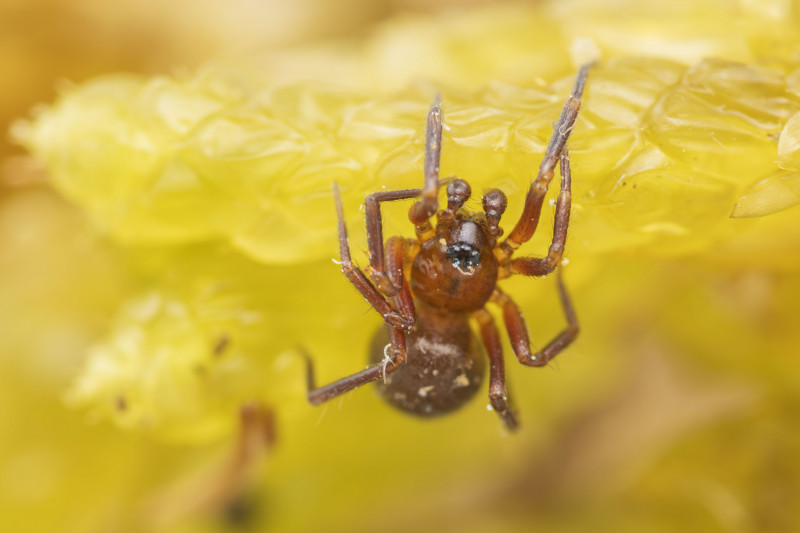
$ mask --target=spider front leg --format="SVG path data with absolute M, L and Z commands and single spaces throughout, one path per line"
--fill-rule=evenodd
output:
M 440 96 L 437 94 L 430 108 L 427 119 L 425 142 L 425 160 L 424 167 L 425 183 L 421 193 L 422 198 L 409 209 L 409 219 L 415 226 L 415 230 L 420 241 L 424 241 L 432 237 L 435 233 L 429 219 L 438 211 L 439 172 L 443 123 Z
M 498 289 L 492 294 L 491 301 L 501 307 L 507 331 L 515 354 L 520 362 L 525 365 L 538 367 L 547 365 L 550 360 L 572 343 L 579 333 L 579 324 L 559 271 L 557 276 L 557 280 L 560 299 L 568 326 L 552 340 L 540 351 L 532 354 L 526 323 L 519 308 L 510 297 Z
M 385 202 L 422 197 L 419 201 L 415 202 L 409 210 L 409 219 L 415 226 L 416 232 L 420 241 L 428 240 L 433 234 L 433 229 L 429 219 L 438 211 L 439 169 L 443 123 L 440 98 L 438 94 L 430 108 L 427 119 L 425 142 L 424 185 L 423 189 L 417 189 L 377 192 L 366 197 L 366 210 L 367 232 L 370 265 L 369 275 L 381 291 L 388 296 L 396 294 L 401 288 L 396 279 L 392 280 L 386 270 L 380 203 Z M 390 247 L 387 242 L 387 254 Z
M 561 189 L 557 199 L 553 234 L 553 238 L 546 258 L 523 257 L 511 259 L 509 266 L 511 272 L 531 276 L 543 276 L 551 273 L 560 263 L 562 259 L 566 240 L 571 208 L 571 174 L 569 154 L 565 147 L 561 157 Z
M 498 330 L 491 316 L 484 308 L 473 314 L 479 325 L 483 343 L 486 349 L 490 364 L 489 398 L 492 408 L 501 418 L 509 430 L 513 431 L 518 429 L 517 413 L 512 407 L 507 394 L 502 348 Z
M 538 225 L 544 199 L 550 183 L 554 176 L 555 167 L 564 150 L 577 118 L 581 99 L 589 69 L 593 65 L 589 64 L 582 67 L 579 73 L 572 93 L 564 105 L 562 112 L 556 124 L 539 169 L 537 177 L 531 185 L 527 194 L 522 215 L 512 231 L 498 248 L 498 257 L 504 265 L 514 252 L 524 243 L 531 239 Z

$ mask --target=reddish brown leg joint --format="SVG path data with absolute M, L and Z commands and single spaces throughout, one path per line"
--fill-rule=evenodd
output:
M 318 405 L 365 384 L 384 378 L 399 368 L 406 361 L 406 351 L 405 334 L 398 328 L 388 328 L 390 340 L 389 350 L 391 355 L 387 354 L 385 361 L 362 371 L 319 388 L 315 386 L 313 365 L 310 357 L 303 353 L 307 363 L 307 399 L 313 405 Z
M 543 276 L 551 273 L 561 263 L 566 241 L 571 209 L 571 171 L 568 151 L 564 149 L 561 160 L 561 189 L 557 200 L 554 225 L 553 238 L 547 256 L 543 258 L 536 258 L 524 257 L 511 259 L 510 268 L 513 273 L 531 276 Z
M 392 280 L 386 271 L 385 254 L 391 254 L 397 252 L 391 249 L 388 241 L 386 245 L 386 250 L 384 250 L 382 219 L 380 208 L 380 203 L 390 201 L 409 199 L 419 197 L 422 192 L 418 189 L 390 191 L 375 193 L 367 196 L 365 203 L 367 236 L 370 266 L 368 272 L 373 281 L 385 296 L 393 296 L 402 288 L 396 279 Z
M 509 430 L 513 431 L 519 428 L 516 412 L 508 398 L 505 376 L 502 349 L 498 330 L 491 316 L 484 308 L 473 314 L 479 325 L 483 343 L 486 348 L 490 364 L 489 398 L 492 408 L 499 416 Z
M 535 353 L 531 351 L 527 325 L 519 308 L 510 297 L 497 288 L 491 300 L 502 308 L 504 319 L 513 350 L 519 361 L 524 365 L 537 367 L 546 365 L 575 339 L 579 332 L 579 324 L 559 271 L 557 279 L 559 294 L 568 326 L 544 347 L 545 348 Z
M 362 271 L 353 264 L 350 252 L 340 193 L 337 185 L 334 185 L 334 193 L 338 219 L 341 263 L 342 271 L 348 279 L 367 300 L 381 315 L 389 325 L 409 330 L 414 324 L 413 318 L 406 317 L 393 308 L 389 302 L 370 281 Z

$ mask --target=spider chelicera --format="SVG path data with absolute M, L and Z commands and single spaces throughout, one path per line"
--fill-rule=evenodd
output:
M 376 192 L 366 197 L 366 219 L 369 265 L 364 272 L 352 263 L 339 188 L 333 186 L 337 213 L 342 272 L 385 320 L 385 328 L 374 338 L 370 368 L 322 387 L 314 387 L 313 366 L 308 366 L 308 399 L 314 406 L 375 380 L 383 397 L 397 408 L 421 416 L 439 416 L 461 407 L 476 393 L 482 382 L 485 363 L 478 343 L 469 326 L 470 318 L 476 322 L 489 360 L 489 395 L 491 406 L 511 431 L 518 427 L 517 413 L 508 398 L 500 338 L 497 327 L 485 306 L 490 302 L 500 306 L 514 352 L 522 365 L 544 366 L 575 339 L 580 328 L 559 273 L 558 290 L 568 326 L 548 344 L 535 354 L 530 347 L 527 327 L 518 305 L 496 285 L 498 280 L 514 275 L 544 276 L 553 272 L 562 260 L 571 207 L 571 175 L 567 141 L 578 115 L 580 101 L 590 64 L 580 69 L 575 86 L 555 126 L 536 179 L 529 188 L 521 217 L 509 235 L 503 241 L 499 223 L 508 203 L 505 194 L 498 189 L 487 190 L 482 199 L 483 213 L 474 213 L 462 207 L 472 192 L 467 182 L 458 178 L 438 179 L 443 117 L 438 96 L 431 106 L 427 119 L 423 189 Z M 513 257 L 514 252 L 532 237 L 538 225 L 545 195 L 560 160 L 561 184 L 555 211 L 554 235 L 546 257 Z M 416 240 L 394 236 L 383 242 L 380 202 L 419 198 L 409 210 L 409 220 L 415 225 Z M 438 210 L 439 187 L 446 184 L 447 208 Z

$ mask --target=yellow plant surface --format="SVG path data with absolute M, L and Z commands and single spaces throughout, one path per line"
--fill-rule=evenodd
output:
M 90 476 L 73 512 L 59 507 L 74 531 L 214 531 L 234 523 L 260 531 L 675 531 L 788 531 L 800 524 L 788 509 L 800 498 L 800 435 L 796 425 L 800 302 L 800 9 L 789 1 L 574 1 L 483 7 L 452 15 L 397 16 L 356 42 L 319 45 L 245 58 L 218 60 L 171 75 L 108 74 L 65 89 L 57 99 L 14 126 L 13 135 L 45 166 L 51 185 L 87 217 L 66 226 L 95 243 L 86 263 L 78 248 L 64 253 L 69 286 L 63 297 L 111 317 L 91 350 L 65 370 L 69 384 L 58 392 L 68 410 L 99 424 L 97 441 L 83 451 L 66 442 L 55 459 L 94 452 L 105 465 L 117 457 L 127 465 L 117 477 Z M 483 396 L 457 415 L 424 423 L 394 412 L 365 387 L 317 409 L 306 404 L 303 352 L 311 355 L 319 382 L 328 382 L 365 368 L 368 345 L 381 320 L 340 274 L 332 184 L 340 186 L 355 259 L 366 265 L 362 199 L 373 191 L 421 187 L 425 115 L 436 93 L 441 93 L 445 126 L 440 175 L 464 177 L 475 192 L 468 206 L 478 210 L 481 191 L 499 186 L 510 199 L 501 227 L 512 229 L 579 66 L 597 60 L 590 72 L 580 115 L 569 142 L 573 177 L 573 205 L 563 271 L 583 328 L 579 340 L 545 370 L 521 368 L 504 340 L 511 393 L 521 414 L 522 432 L 506 436 Z M 274 439 L 263 437 L 267 465 L 232 469 L 240 486 L 213 476 L 162 492 L 164 486 L 198 471 L 211 454 L 246 436 L 237 413 L 245 405 L 260 405 L 276 419 Z M 509 279 L 502 286 L 523 308 L 535 345 L 542 346 L 564 326 L 552 279 Z M 383 208 L 385 235 L 413 235 L 405 202 Z M 538 233 L 520 253 L 543 256 L 552 238 L 552 207 L 546 206 Z M 18 200 L 20 216 L 6 219 L 10 229 L 43 202 L 35 196 Z M 81 516 L 94 502 L 109 510 L 101 520 Z M 43 241 L 64 249 L 54 221 Z M 66 498 L 73 467 L 52 493 Z M 218 483 L 221 496 L 196 495 Z

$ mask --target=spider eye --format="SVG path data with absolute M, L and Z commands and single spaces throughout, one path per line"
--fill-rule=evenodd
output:
M 446 253 L 446 257 L 451 261 L 454 266 L 460 269 L 471 269 L 480 264 L 480 252 L 469 244 L 461 243 L 456 243 L 449 246 Z

